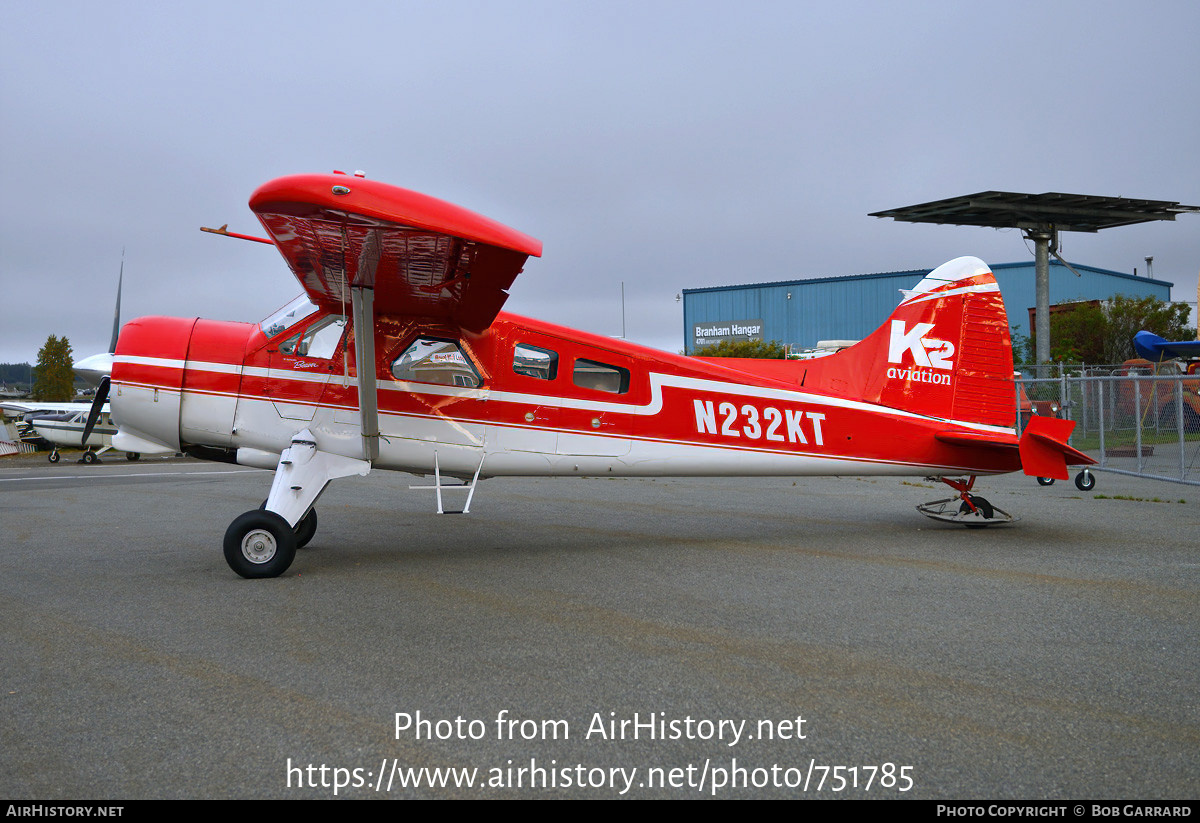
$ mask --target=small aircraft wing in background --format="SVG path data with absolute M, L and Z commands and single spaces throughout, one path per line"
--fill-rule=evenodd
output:
M 1144 330 L 1138 332 L 1134 337 L 1134 346 L 1139 356 L 1154 363 L 1178 358 L 1187 359 L 1200 356 L 1200 340 L 1171 342 L 1155 334 Z
M 86 411 L 90 409 L 91 403 L 65 402 L 49 402 L 14 400 L 0 402 L 0 410 L 4 411 L 7 416 L 13 417 L 36 412 L 60 414 L 69 412 Z

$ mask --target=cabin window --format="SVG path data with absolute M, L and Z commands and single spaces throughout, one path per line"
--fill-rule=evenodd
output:
M 554 351 L 522 343 L 518 343 L 514 349 L 513 371 L 518 374 L 545 380 L 553 380 L 557 376 L 558 360 L 558 354 Z
M 289 339 L 280 345 L 279 351 L 284 354 L 317 359 L 331 359 L 335 354 L 346 323 L 346 317 L 338 315 L 328 317 L 315 323 L 304 332 Z
M 418 338 L 391 364 L 392 375 L 399 381 L 428 383 L 469 388 L 479 387 L 482 381 L 477 371 L 456 342 L 427 338 Z
M 594 361 L 582 359 L 577 359 L 574 366 L 573 379 L 575 385 L 586 389 L 590 389 L 617 394 L 624 394 L 629 390 L 630 378 L 630 371 L 626 369 Z
M 259 326 L 267 337 L 274 337 L 282 333 L 300 321 L 317 311 L 317 306 L 305 295 L 301 295 L 296 298 L 264 320 Z

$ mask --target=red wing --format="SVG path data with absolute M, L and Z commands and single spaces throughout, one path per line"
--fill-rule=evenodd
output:
M 507 291 L 529 256 L 541 256 L 542 242 L 448 202 L 379 182 L 348 175 L 299 175 L 276 179 L 257 188 L 249 203 L 310 298 L 326 307 L 350 303 L 350 285 L 373 286 L 375 310 L 380 314 L 417 316 L 444 322 L 478 333 L 490 325 L 508 297 Z

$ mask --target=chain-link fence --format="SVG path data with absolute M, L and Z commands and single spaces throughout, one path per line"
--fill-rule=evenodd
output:
M 1096 458 L 1099 464 L 1091 468 L 1164 480 L 1200 485 L 1200 374 L 1154 374 L 1152 366 L 1124 365 L 1058 369 L 1058 376 L 1035 379 L 1018 378 L 1015 398 L 1022 430 L 1033 412 L 1077 421 L 1070 441 L 1072 446 Z

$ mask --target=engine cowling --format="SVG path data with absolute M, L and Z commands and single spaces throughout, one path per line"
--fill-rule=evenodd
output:
M 145 317 L 128 322 L 121 331 L 114 359 L 110 395 L 112 418 L 120 432 L 113 437 L 116 448 L 147 453 L 177 452 L 192 444 L 219 447 L 230 447 L 246 344 L 257 328 L 252 324 L 212 321 L 195 318 Z

